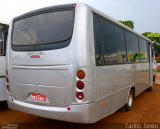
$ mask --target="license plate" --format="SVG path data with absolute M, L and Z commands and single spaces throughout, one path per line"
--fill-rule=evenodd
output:
M 45 102 L 46 100 L 46 96 L 44 95 L 36 94 L 32 94 L 32 100 L 40 101 Z

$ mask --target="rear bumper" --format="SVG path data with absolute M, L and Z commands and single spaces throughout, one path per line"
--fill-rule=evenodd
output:
M 50 107 L 37 105 L 31 104 L 24 102 L 19 101 L 13 98 L 12 96 L 8 95 L 7 96 L 7 100 L 9 108 L 23 112 L 39 116 L 47 118 L 49 118 L 57 120 L 72 122 L 79 123 L 94 123 L 95 121 L 95 115 L 94 117 L 95 111 L 95 105 L 94 103 L 78 105 L 73 105 L 69 106 L 71 110 L 69 111 L 67 108 L 69 107 Z

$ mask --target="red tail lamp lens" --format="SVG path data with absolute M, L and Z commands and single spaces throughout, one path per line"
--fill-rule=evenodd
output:
M 80 79 L 84 79 L 85 77 L 85 72 L 81 70 L 80 69 L 77 73 L 77 77 Z
M 84 83 L 82 81 L 78 81 L 77 84 L 77 88 L 81 90 L 84 89 Z
M 70 111 L 72 109 L 69 107 L 67 107 L 67 110 Z
M 84 94 L 81 92 L 77 92 L 76 96 L 79 100 L 83 100 L 84 98 Z

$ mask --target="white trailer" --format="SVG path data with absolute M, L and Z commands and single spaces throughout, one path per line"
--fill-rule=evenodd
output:
M 6 91 L 6 87 L 5 84 L 6 86 L 5 75 L 6 75 L 5 68 L 5 63 L 6 47 L 6 42 L 8 30 L 8 24 L 4 23 L 5 22 L 0 22 L 0 101 L 5 101 L 6 99 L 6 94 L 5 89 Z

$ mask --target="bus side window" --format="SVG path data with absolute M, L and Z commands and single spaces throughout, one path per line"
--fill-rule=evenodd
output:
M 4 37 L 2 28 L 0 28 L 0 55 L 4 55 Z
M 101 23 L 100 19 L 101 19 L 98 15 L 94 14 L 93 13 L 93 18 L 94 32 L 94 38 L 95 42 L 94 40 L 95 44 L 95 52 L 96 58 L 95 56 L 96 61 L 96 65 L 101 65 L 105 64 L 103 63 L 102 48 L 101 33 Z
M 154 49 L 156 48 L 152 46 L 151 50 L 152 62 L 159 63 L 160 63 L 160 58 L 158 54 L 156 49 Z
M 157 51 L 155 48 L 156 47 L 152 47 L 151 51 L 152 49 L 151 54 L 152 52 L 152 58 L 157 57 L 158 56 Z
M 139 38 L 139 51 L 140 49 L 139 57 L 141 62 L 148 62 L 149 58 L 148 57 L 148 50 L 149 52 L 148 47 L 149 49 L 147 41 L 141 38 Z
M 102 26 L 103 24 L 102 31 L 104 47 L 103 49 L 104 59 L 105 65 L 110 65 L 121 64 L 126 63 L 126 58 L 125 41 L 124 32 L 123 28 L 120 27 L 113 23 L 112 23 L 109 21 L 105 19 L 103 19 L 103 21 Z
M 127 50 L 127 54 L 128 62 L 131 63 L 139 62 L 139 54 L 138 41 L 138 37 L 134 34 L 128 31 L 125 31 L 126 39 Z

